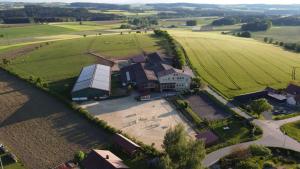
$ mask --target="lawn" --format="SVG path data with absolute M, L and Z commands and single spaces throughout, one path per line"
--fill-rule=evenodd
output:
M 289 123 L 282 126 L 281 129 L 283 131 L 289 136 L 300 142 L 300 121 L 296 121 L 298 122 Z
M 252 39 L 240 38 L 227 35 L 222 35 L 218 32 L 202 32 L 180 31 L 169 31 L 174 38 L 183 46 L 191 63 L 200 76 L 223 95 L 230 99 L 231 98 L 238 95 L 261 90 L 268 86 L 276 88 L 284 88 L 291 80 L 291 76 L 292 66 L 300 66 L 300 54 L 289 52 L 273 45 L 262 43 Z M 296 74 L 296 79 L 300 79 L 300 74 Z
M 252 35 L 254 39 L 257 39 L 263 41 L 264 37 L 273 38 L 275 42 L 276 41 L 291 42 L 295 43 L 300 41 L 299 37 L 300 31 L 300 26 L 283 26 L 279 27 L 273 27 L 269 30 L 268 31 L 252 32 Z
M 12 162 L 8 162 L 6 161 L 4 156 L 6 155 L 3 153 L 1 154 L 0 152 L 0 157 L 4 166 L 4 169 L 25 169 L 25 167 L 19 162 L 16 163 Z
M 98 53 L 103 56 L 109 58 L 121 58 L 139 54 L 143 51 L 150 52 L 156 51 L 161 48 L 156 43 L 160 40 L 153 38 L 150 34 L 144 35 L 134 34 L 128 35 L 106 35 L 93 37 L 79 38 L 77 39 L 52 42 L 47 45 L 44 42 L 43 46 L 24 56 L 14 59 L 11 64 L 5 68 L 8 69 L 16 73 L 24 78 L 28 78 L 32 76 L 35 78 L 39 77 L 44 81 L 50 84 L 50 88 L 61 91 L 69 89 L 74 81 L 74 79 L 79 73 L 82 67 L 90 64 L 97 63 L 97 57 L 87 54 L 88 51 L 92 51 Z

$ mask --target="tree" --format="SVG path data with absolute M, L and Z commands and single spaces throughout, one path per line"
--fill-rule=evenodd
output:
M 161 168 L 164 169 L 203 169 L 202 160 L 204 159 L 205 155 L 205 149 L 204 144 L 202 140 L 192 140 L 188 139 L 187 134 L 183 125 L 179 124 L 175 126 L 175 127 L 168 130 L 165 136 L 163 146 L 166 154 L 161 158 Z
M 273 42 L 273 38 L 270 38 L 269 41 L 270 44 L 274 43 Z
M 259 115 L 263 112 L 266 111 L 271 110 L 273 109 L 272 105 L 270 105 L 266 99 L 262 98 L 263 99 L 258 99 L 251 102 L 250 106 L 253 112 L 257 114 L 258 115 Z
M 268 37 L 265 37 L 264 40 L 265 43 L 269 42 L 268 41 Z
M 196 26 L 197 25 L 197 21 L 195 20 L 188 20 L 187 22 L 186 20 L 186 25 L 189 26 Z

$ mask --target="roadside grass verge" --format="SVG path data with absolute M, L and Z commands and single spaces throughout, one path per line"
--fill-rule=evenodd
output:
M 282 126 L 281 127 L 280 129 L 285 133 L 292 138 L 293 138 L 299 142 L 300 142 L 300 121 L 296 121 L 298 122 L 289 123 Z

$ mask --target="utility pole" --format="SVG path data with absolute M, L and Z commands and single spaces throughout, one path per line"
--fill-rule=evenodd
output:
M 283 147 L 285 147 L 286 139 L 286 133 L 287 132 L 283 131 L 284 137 Z
M 4 169 L 3 166 L 1 158 L 1 155 L 0 157 L 0 161 L 1 169 Z

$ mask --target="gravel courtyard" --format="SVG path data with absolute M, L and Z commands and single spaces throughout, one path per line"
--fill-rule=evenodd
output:
M 107 121 L 111 125 L 125 132 L 143 142 L 150 145 L 154 142 L 156 148 L 161 150 L 163 148 L 161 146 L 163 142 L 164 136 L 168 128 L 172 127 L 179 123 L 183 123 L 186 127 L 190 137 L 194 138 L 195 133 L 180 114 L 164 99 L 153 100 L 153 101 L 138 102 L 134 99 L 134 95 L 124 98 L 94 102 L 86 103 L 81 106 L 87 109 L 91 113 L 100 119 Z

